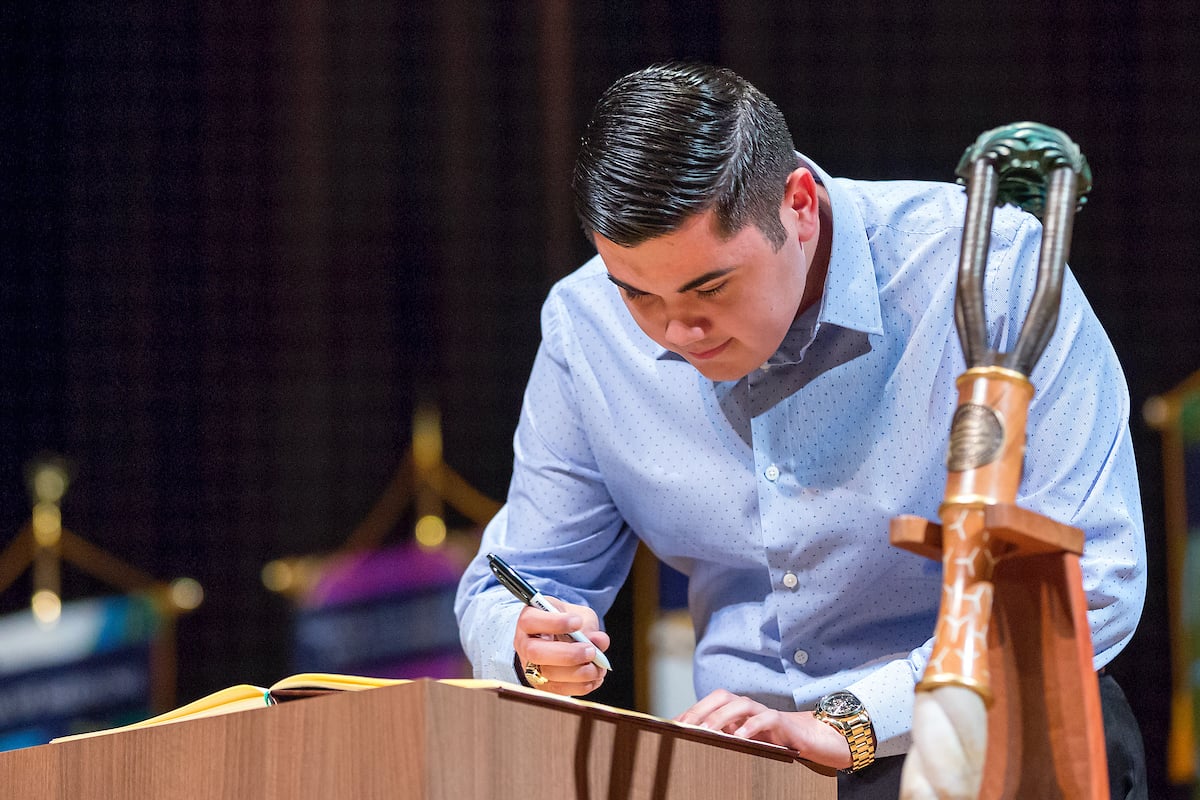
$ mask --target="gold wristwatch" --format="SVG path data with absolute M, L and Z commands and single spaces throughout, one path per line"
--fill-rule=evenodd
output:
M 875 759 L 876 743 L 874 731 L 869 717 L 862 703 L 854 694 L 844 690 L 831 693 L 821 697 L 814 712 L 815 718 L 833 727 L 843 734 L 849 744 L 852 760 L 849 772 L 854 772 L 872 763 Z

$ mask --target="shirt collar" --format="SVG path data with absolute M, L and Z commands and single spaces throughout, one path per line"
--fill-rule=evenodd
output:
M 864 222 L 857 204 L 842 183 L 832 178 L 807 157 L 797 153 L 798 158 L 811 169 L 829 195 L 833 220 L 833 235 L 829 265 L 817 323 L 829 323 L 871 334 L 883 334 L 878 286 Z

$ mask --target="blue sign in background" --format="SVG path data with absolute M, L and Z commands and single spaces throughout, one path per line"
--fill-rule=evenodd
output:
M 152 600 L 139 596 L 123 596 L 64 603 L 61 616 L 54 625 L 40 626 L 29 611 L 0 616 L 0 747 L 1 751 L 42 744 L 60 736 L 111 727 L 143 719 L 153 714 L 152 653 L 154 640 L 161 628 L 161 616 Z

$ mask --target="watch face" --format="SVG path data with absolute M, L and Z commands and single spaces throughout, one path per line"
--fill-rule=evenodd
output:
M 857 697 L 848 691 L 838 691 L 822 697 L 819 702 L 819 707 L 822 712 L 830 716 L 841 718 L 855 715 L 862 711 L 863 706 Z

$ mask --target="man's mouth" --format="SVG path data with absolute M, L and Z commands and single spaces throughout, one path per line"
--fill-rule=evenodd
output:
M 721 354 L 726 348 L 732 340 L 726 340 L 725 342 L 711 349 L 703 351 L 688 351 L 688 357 L 701 360 L 707 360 L 715 357 Z

